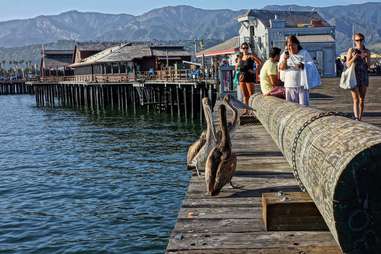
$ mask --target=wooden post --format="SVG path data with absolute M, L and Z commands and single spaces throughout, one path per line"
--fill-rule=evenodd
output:
M 195 108 L 194 110 L 195 105 L 194 98 L 194 85 L 192 85 L 191 88 L 191 120 L 193 124 L 195 116 L 194 114 Z
M 183 86 L 183 96 L 184 110 L 185 120 L 187 123 L 188 119 L 188 114 L 187 99 L 187 91 L 186 86 Z
M 133 106 L 134 114 L 136 114 L 136 102 L 137 104 L 136 99 L 135 89 L 136 88 L 132 87 L 132 91 L 133 101 Z
M 174 110 L 173 95 L 172 88 L 171 86 L 169 90 L 170 92 L 170 100 L 171 106 L 170 104 L 171 112 L 171 118 L 173 118 L 174 114 Z
M 91 85 L 90 84 L 89 89 L 90 105 L 90 110 L 92 113 L 94 109 L 93 94 L 93 86 Z
M 114 108 L 114 96 L 113 91 L 113 87 L 111 84 L 110 88 L 109 92 L 110 90 L 110 95 L 111 109 L 113 112 Z
M 128 114 L 128 89 L 127 85 L 125 85 L 123 86 L 124 92 L 124 105 L 125 113 Z
M 199 88 L 199 100 L 200 98 L 199 102 L 200 118 L 200 122 L 202 126 L 203 120 L 203 108 L 202 104 L 203 92 L 203 88 L 201 85 Z
M 99 87 L 97 84 L 95 88 L 96 90 L 95 89 L 96 103 L 96 109 L 98 115 L 100 112 L 100 106 L 99 91 Z

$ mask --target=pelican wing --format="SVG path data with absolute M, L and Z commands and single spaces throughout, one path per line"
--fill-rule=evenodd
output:
M 205 169 L 205 181 L 208 193 L 212 193 L 214 188 L 217 171 L 222 159 L 222 154 L 216 146 L 209 154 L 209 155 L 206 162 Z
M 197 140 L 191 145 L 190 146 L 188 150 L 187 158 L 187 162 L 188 168 L 190 168 L 194 166 L 192 163 L 192 161 L 195 157 L 200 151 L 203 146 L 205 145 L 206 141 L 206 139 L 204 133 L 203 133 L 198 140 Z
M 237 159 L 236 155 L 232 153 L 229 157 L 220 161 L 216 175 L 215 180 L 212 196 L 218 195 L 223 187 L 225 185 L 230 182 L 232 178 L 235 173 L 237 161 Z

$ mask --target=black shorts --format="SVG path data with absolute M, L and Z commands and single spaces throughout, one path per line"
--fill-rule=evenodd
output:
M 246 73 L 241 73 L 240 82 L 251 83 L 255 83 L 256 79 L 255 77 L 255 73 L 245 72 Z

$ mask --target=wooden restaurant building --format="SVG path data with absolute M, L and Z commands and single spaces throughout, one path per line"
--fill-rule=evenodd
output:
M 42 56 L 40 66 L 41 78 L 43 79 L 47 77 L 56 77 L 73 75 L 72 69 L 68 66 L 72 64 L 73 58 L 73 50 L 45 50 L 43 49 L 41 53 Z
M 81 43 L 77 43 L 73 49 L 58 50 L 54 49 L 49 49 L 45 50 L 44 47 L 41 52 L 41 79 L 53 79 L 62 77 L 67 76 L 73 76 L 74 74 L 73 70 L 70 66 L 74 63 L 80 63 L 82 60 L 100 52 L 106 49 L 116 45 L 116 43 L 110 42 L 85 42 Z
M 144 78 L 165 75 L 169 70 L 173 73 L 180 73 L 183 68 L 183 61 L 191 61 L 191 54 L 185 50 L 182 46 L 154 45 L 140 44 L 135 44 L 129 43 L 111 47 L 69 66 L 74 69 L 74 74 L 77 81 L 96 82 L 113 82 L 133 80 L 137 78 L 144 77 Z

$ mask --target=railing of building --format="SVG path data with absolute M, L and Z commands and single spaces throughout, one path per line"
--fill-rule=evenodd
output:
M 109 74 L 80 75 L 66 76 L 48 76 L 42 77 L 40 81 L 45 82 L 73 82 L 114 83 L 121 83 L 126 82 L 143 80 L 170 81 L 176 81 L 199 80 L 214 80 L 218 77 L 206 76 L 200 71 L 196 71 L 189 69 L 182 69 L 180 70 L 160 70 L 154 72 L 150 71 L 134 73 Z

